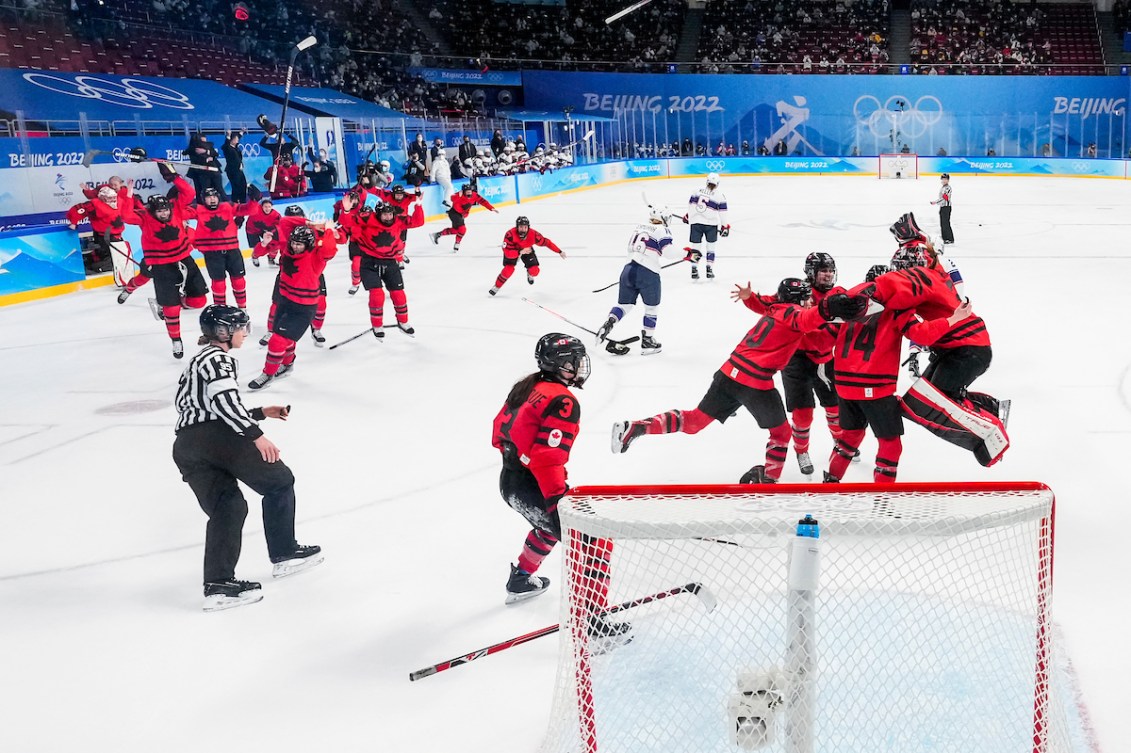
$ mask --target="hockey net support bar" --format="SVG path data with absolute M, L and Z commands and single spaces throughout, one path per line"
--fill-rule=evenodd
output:
M 1015 483 L 668 486 L 594 486 L 574 488 L 559 506 L 563 537 L 562 644 L 551 724 L 542 748 L 545 753 L 647 752 L 671 750 L 819 753 L 860 750 L 912 753 L 944 740 L 941 749 L 1057 753 L 1084 750 L 1057 666 L 1052 637 L 1051 606 L 1055 502 L 1051 490 L 1036 481 Z M 701 581 L 719 600 L 711 614 L 678 599 L 648 606 L 623 616 L 632 626 L 632 642 L 605 654 L 591 649 L 585 622 L 605 605 L 673 581 Z M 809 513 L 820 522 L 818 588 L 802 592 L 787 577 L 797 521 Z M 608 587 L 595 594 L 591 551 L 607 551 Z
M 917 154 L 909 153 L 898 153 L 894 154 L 882 154 L 878 156 L 877 174 L 880 179 L 917 179 L 919 175 L 919 158 Z

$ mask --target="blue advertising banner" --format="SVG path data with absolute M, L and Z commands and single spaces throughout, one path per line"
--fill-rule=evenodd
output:
M 81 281 L 85 278 L 80 245 L 77 234 L 64 226 L 33 229 L 12 233 L 0 233 L 0 296 L 25 292 L 51 286 Z
M 410 68 L 409 72 L 431 83 L 476 85 L 477 86 L 499 86 L 518 87 L 523 85 L 523 73 L 516 71 L 435 69 L 431 68 Z
M 1121 157 L 1127 155 L 1127 100 L 1131 80 L 1126 77 L 834 76 L 782 76 L 585 73 L 530 71 L 523 73 L 525 106 L 529 108 L 611 116 L 620 121 L 611 139 L 622 144 L 675 142 L 714 151 L 719 144 L 775 147 L 780 140 L 789 156 L 868 155 L 899 152 L 904 146 L 921 155 L 984 155 L 988 153 L 1039 156 L 1049 149 L 1054 156 L 1079 157 L 1090 143 L 1097 143 L 1100 157 Z
M 710 172 L 735 175 L 780 174 L 875 174 L 878 166 L 877 158 L 799 157 L 711 157 L 707 158 L 685 158 L 668 160 L 670 177 L 705 175 Z
M 257 115 L 274 108 L 273 103 L 256 96 L 211 81 L 143 76 L 124 76 L 40 70 L 0 69 L 0 91 L 4 92 L 0 112 L 11 118 L 20 110 L 26 119 L 34 121 L 57 120 L 75 122 L 81 113 L 91 120 L 132 120 L 136 116 L 144 121 L 177 122 L 222 121 L 225 116 L 238 121 L 254 122 Z
M 1087 159 L 1013 158 L 1006 157 L 959 158 L 932 157 L 919 159 L 919 174 L 939 174 L 943 173 L 1044 176 L 1126 178 L 1127 162 L 1123 160 Z

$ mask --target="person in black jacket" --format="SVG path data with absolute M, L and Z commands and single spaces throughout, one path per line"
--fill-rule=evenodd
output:
M 490 145 L 492 151 L 495 157 L 498 158 L 505 148 L 506 140 L 500 130 L 496 129 L 492 137 Z
M 403 180 L 415 187 L 419 188 L 425 180 L 426 168 L 424 162 L 414 157 L 406 161 L 404 168 Z
M 426 164 L 428 155 L 428 146 L 424 139 L 423 133 L 417 133 L 414 141 L 407 147 L 407 156 L 409 160 L 415 159 L 419 161 L 423 164 Z
M 247 179 L 243 172 L 243 157 L 240 147 L 240 141 L 245 132 L 241 130 L 237 132 L 229 132 L 222 147 L 225 162 L 224 171 L 231 185 L 231 200 L 238 204 L 247 202 Z
M 470 136 L 464 135 L 463 140 L 458 149 L 458 158 L 461 163 L 469 159 L 473 159 L 477 156 L 478 150 L 475 144 L 471 142 Z
M 188 155 L 190 161 L 193 165 L 213 169 L 188 168 L 187 175 L 192 180 L 197 195 L 201 195 L 206 188 L 215 188 L 220 194 L 222 202 L 226 200 L 221 173 L 221 166 L 216 148 L 203 133 L 198 132 L 193 134 L 185 150 Z
M 335 166 L 329 161 L 324 162 L 319 156 L 313 160 L 312 166 L 304 169 L 304 173 L 310 180 L 311 192 L 318 193 L 332 192 L 337 185 L 337 175 Z

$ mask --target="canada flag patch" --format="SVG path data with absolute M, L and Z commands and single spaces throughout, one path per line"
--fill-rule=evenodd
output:
M 561 430 L 557 429 L 550 430 L 547 440 L 548 447 L 559 447 L 563 439 L 563 434 Z

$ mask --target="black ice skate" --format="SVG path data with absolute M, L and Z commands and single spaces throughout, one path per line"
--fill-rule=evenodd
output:
M 264 597 L 259 583 L 232 579 L 218 582 L 208 582 L 204 584 L 204 597 L 203 610 L 209 612 L 222 610 L 257 602 Z
M 183 340 L 179 339 L 174 339 L 172 342 L 172 354 L 175 359 L 182 359 L 184 354 Z
M 617 322 L 617 320 L 614 316 L 610 315 L 605 322 L 601 325 L 597 331 L 597 338 L 598 342 L 604 342 Z
M 646 332 L 642 330 L 641 343 L 641 355 L 651 355 L 661 352 L 662 345 Z
M 800 470 L 802 474 L 808 476 L 813 474 L 815 469 L 808 452 L 803 453 L 798 453 L 797 458 Z
M 270 340 L 271 336 L 271 332 L 269 331 L 262 336 L 258 342 L 259 346 L 263 347 L 267 346 Z
M 297 545 L 293 552 L 280 556 L 271 558 L 274 567 L 272 574 L 274 578 L 280 578 L 295 574 L 314 567 L 323 562 L 324 557 L 319 546 L 313 545 L 307 546 Z
M 374 337 L 380 342 L 384 342 L 385 334 L 382 328 L 376 328 L 375 326 L 372 330 Z
M 249 381 L 248 386 L 250 390 L 261 390 L 270 384 L 276 377 L 263 372 L 258 376 Z
M 776 484 L 777 481 L 767 476 L 764 465 L 756 465 L 747 471 L 740 479 L 739 483 L 744 484 Z
M 589 652 L 594 655 L 604 654 L 632 641 L 633 637 L 633 630 L 630 623 L 619 623 L 611 622 L 605 617 L 601 615 L 591 615 L 588 621 Z
M 434 245 L 438 245 L 439 238 L 441 237 L 441 232 L 434 232 L 428 235 Z
M 127 289 L 123 289 L 118 293 L 117 300 L 117 304 L 124 304 L 131 294 L 131 291 Z
M 399 330 L 412 337 L 415 337 L 415 329 L 407 323 L 402 323 L 398 322 L 397 327 Z
M 706 268 L 706 279 L 714 279 L 715 277 L 712 266 L 708 265 Z
M 497 286 L 493 286 L 489 291 L 489 295 L 494 296 L 498 294 L 499 289 Z
M 544 593 L 550 583 L 548 578 L 524 572 L 512 563 L 510 567 L 510 575 L 506 587 L 507 595 L 505 603 L 509 605 L 530 599 Z
M 647 422 L 643 421 L 622 421 L 614 423 L 612 430 L 612 451 L 617 454 L 626 452 L 633 441 L 637 438 L 647 433 Z
M 348 290 L 348 294 L 352 296 L 353 295 L 355 295 L 358 291 L 360 286 L 358 285 L 351 285 L 349 289 Z
M 165 320 L 163 309 L 157 302 L 156 298 L 148 298 L 147 301 L 152 314 L 155 320 L 163 322 Z
M 529 285 L 533 285 L 535 281 L 535 279 L 533 275 L 527 274 L 527 281 Z
M 700 279 L 699 271 L 698 267 L 693 265 L 691 268 L 691 279 L 696 280 Z
M 311 326 L 311 335 L 316 347 L 324 347 L 326 339 L 321 330 Z
M 824 471 L 823 476 L 822 483 L 840 483 L 840 479 L 839 479 L 832 475 L 828 471 Z

